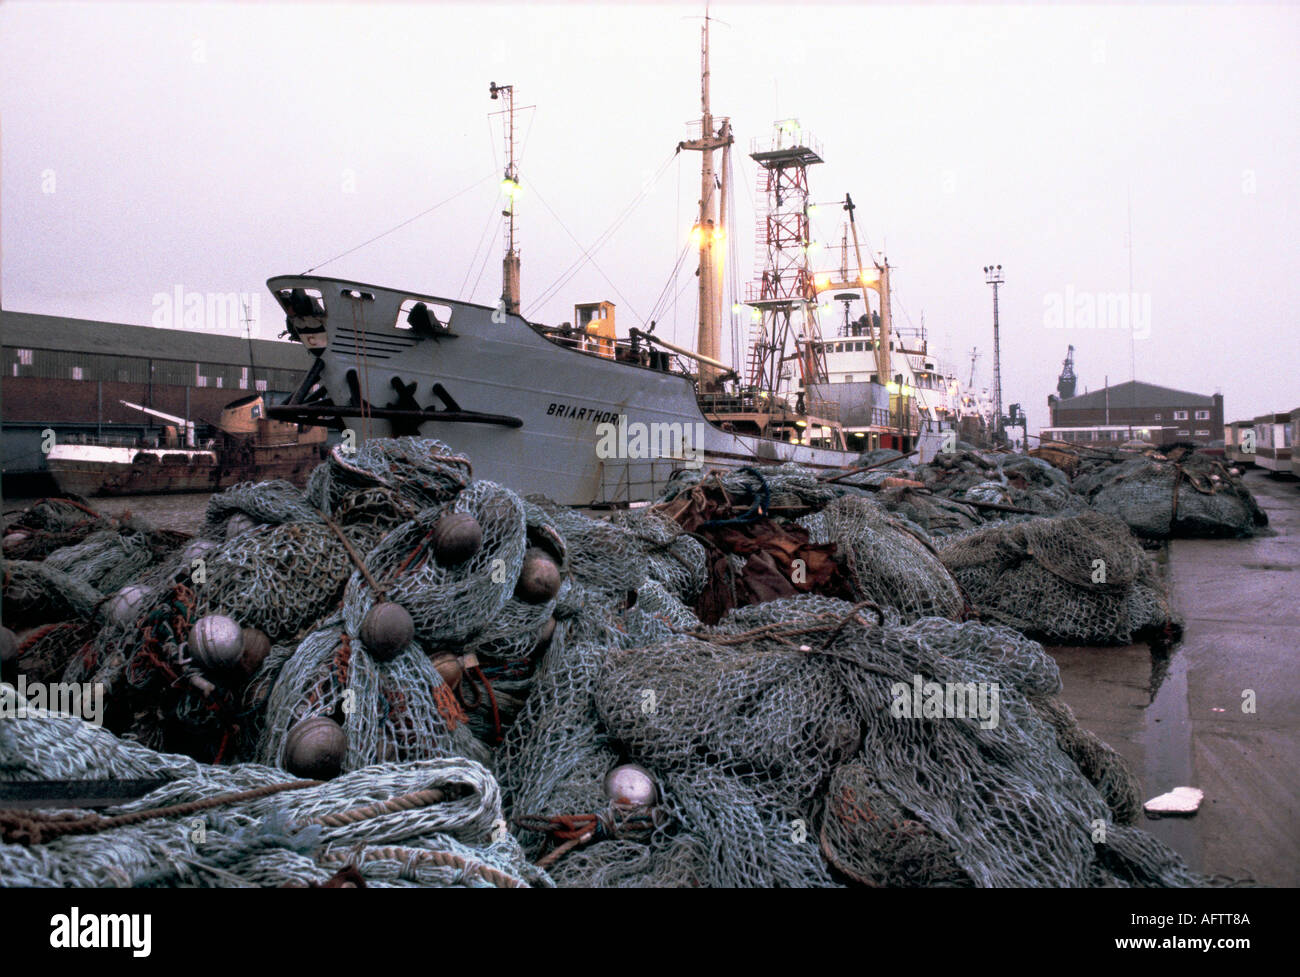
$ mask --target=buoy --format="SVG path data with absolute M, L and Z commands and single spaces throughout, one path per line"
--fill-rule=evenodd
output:
M 284 769 L 301 778 L 316 780 L 328 780 L 337 776 L 341 771 L 347 750 L 347 737 L 343 729 L 329 717 L 317 716 L 301 720 L 292 727 L 286 739 L 283 759 Z
M 215 541 L 203 539 L 193 539 L 181 551 L 180 558 L 186 570 L 190 568 L 194 560 L 201 558 L 219 546 Z
M 636 764 L 625 764 L 615 768 L 608 773 L 604 783 L 605 794 L 613 804 L 628 806 L 643 807 L 653 805 L 657 798 L 657 789 L 653 778 L 646 769 Z
M 225 527 L 225 535 L 227 539 L 232 539 L 241 534 L 257 527 L 259 523 L 246 514 L 237 511 L 226 520 Z
M 0 626 L 0 663 L 7 663 L 16 658 L 19 644 L 16 634 L 9 628 Z
M 531 546 L 525 553 L 523 565 L 514 592 L 516 598 L 526 603 L 534 605 L 546 603 L 557 595 L 561 586 L 561 578 L 559 568 L 554 559 L 542 549 Z
M 210 614 L 197 620 L 191 629 L 188 645 L 190 654 L 202 667 L 217 670 L 229 668 L 239 664 L 243 651 L 243 633 L 239 624 L 231 618 L 224 615 Z
M 550 617 L 539 630 L 537 634 L 537 642 L 534 651 L 540 653 L 548 648 L 553 637 L 557 624 L 556 618 Z
M 258 629 L 244 628 L 242 632 L 243 651 L 240 660 L 240 667 L 246 675 L 251 676 L 257 671 L 271 650 L 271 644 L 267 635 Z
M 432 663 L 446 685 L 453 690 L 457 689 L 462 679 L 464 671 L 463 665 L 457 656 L 451 653 L 442 653 L 432 658 Z
M 473 516 L 466 513 L 452 512 L 440 517 L 434 527 L 432 540 L 435 559 L 439 566 L 446 567 L 458 566 L 466 562 L 482 549 L 482 528 Z
M 409 613 L 402 605 L 391 602 L 382 602 L 372 606 L 363 619 L 359 635 L 368 653 L 379 662 L 393 660 L 414 638 L 414 623 Z
M 106 609 L 111 620 L 123 627 L 133 624 L 139 615 L 148 592 L 146 588 L 136 585 L 128 585 L 121 588 L 109 601 Z

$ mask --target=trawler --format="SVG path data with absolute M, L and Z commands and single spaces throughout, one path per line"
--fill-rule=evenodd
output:
M 328 431 L 323 427 L 305 427 L 268 418 L 263 397 L 259 393 L 230 402 L 224 408 L 211 437 L 202 444 L 197 443 L 195 422 L 127 401 L 121 403 L 165 422 L 160 436 L 151 442 L 122 443 L 107 439 L 77 438 L 63 439 L 52 445 L 47 457 L 48 468 L 61 491 L 86 497 L 201 492 L 213 492 L 243 481 L 284 479 L 302 487 L 313 468 L 324 458 Z
M 891 357 L 888 261 L 863 264 L 859 250 L 850 282 L 825 280 L 826 288 L 853 286 L 877 295 L 878 310 L 853 328 L 871 348 L 872 378 L 827 368 L 840 355 L 822 339 L 818 320 L 820 283 L 811 266 L 807 167 L 822 162 L 818 146 L 791 119 L 778 124 L 772 141 L 751 146 L 767 207 L 759 217 L 761 277 L 734 315 L 747 305 L 752 317 L 745 368 L 722 363 L 723 261 L 731 217 L 731 153 L 734 141 L 729 118 L 714 116 L 710 107 L 709 22 L 706 16 L 701 43 L 701 115 L 696 132 L 677 149 L 701 154 L 701 197 L 689 244 L 698 252 L 698 340 L 694 351 L 655 335 L 655 322 L 618 334 L 613 302 L 577 303 L 572 322 L 553 327 L 529 321 L 520 312 L 520 256 L 514 240 L 515 202 L 520 181 L 511 138 L 507 138 L 505 253 L 502 296 L 496 307 L 340 279 L 303 274 L 273 277 L 266 284 L 286 314 L 286 331 L 314 357 L 306 380 L 289 400 L 268 410 L 281 421 L 342 424 L 360 441 L 373 437 L 415 435 L 435 437 L 473 458 L 474 475 L 574 506 L 624 506 L 656 498 L 676 471 L 690 467 L 728 468 L 791 462 L 817 470 L 851 467 L 865 450 L 884 446 L 932 457 L 952 419 L 930 404 L 918 415 L 916 391 L 941 394 L 933 364 L 914 370 L 910 351 Z M 490 95 L 505 100 L 508 132 L 513 134 L 513 86 L 491 84 Z

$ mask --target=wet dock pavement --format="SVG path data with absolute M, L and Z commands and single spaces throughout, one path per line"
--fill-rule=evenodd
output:
M 1300 631 L 1300 483 L 1254 471 L 1245 481 L 1269 517 L 1271 534 L 1245 540 L 1174 540 L 1169 547 L 1167 571 L 1174 609 L 1186 625 L 1183 640 L 1164 658 L 1143 645 L 1120 648 L 1049 648 L 1062 671 L 1063 695 L 1083 726 L 1098 734 L 1130 762 L 1142 785 L 1144 801 L 1183 784 L 1206 791 L 1199 813 L 1190 818 L 1143 819 L 1143 827 L 1178 850 L 1194 868 L 1274 886 L 1300 886 Z

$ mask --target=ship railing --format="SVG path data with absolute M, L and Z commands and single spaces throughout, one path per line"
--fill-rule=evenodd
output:
M 720 393 L 697 393 L 697 401 L 703 412 L 711 414 L 742 414 L 749 413 L 774 414 L 794 413 L 783 399 L 774 397 L 764 392 L 751 389 Z
M 812 415 L 837 424 L 840 419 L 840 403 L 832 401 L 810 398 L 808 402 L 808 413 Z

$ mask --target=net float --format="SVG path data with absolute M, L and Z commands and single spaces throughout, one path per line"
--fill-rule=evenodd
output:
M 242 628 L 243 649 L 239 665 L 246 675 L 250 676 L 256 673 L 271 650 L 271 642 L 267 635 L 260 630 L 252 628 Z
M 180 557 L 181 561 L 187 569 L 194 561 L 203 557 L 219 546 L 216 542 L 205 539 L 193 539 L 181 550 Z
M 414 623 L 408 611 L 398 603 L 382 602 L 374 605 L 367 612 L 360 627 L 359 636 L 369 654 L 378 661 L 389 661 L 397 657 L 414 638 Z
M 458 656 L 451 653 L 442 653 L 432 659 L 432 663 L 446 685 L 454 691 L 459 685 L 464 673 L 464 667 Z
M 141 612 L 148 593 L 147 588 L 136 585 L 128 585 L 121 588 L 109 601 L 106 607 L 109 618 L 117 624 L 125 627 L 135 622 Z
M 239 665 L 243 652 L 243 631 L 237 622 L 225 615 L 209 614 L 196 621 L 190 632 L 188 646 L 191 655 L 203 668 L 224 669 Z
M 225 535 L 227 539 L 232 539 L 241 534 L 257 527 L 259 523 L 243 512 L 235 512 L 225 522 Z
M 514 592 L 516 598 L 528 604 L 537 605 L 545 603 L 557 595 L 561 586 L 561 577 L 559 568 L 554 559 L 542 549 L 531 546 L 525 553 L 523 565 Z
M 300 721 L 291 728 L 286 739 L 283 757 L 284 768 L 295 776 L 315 780 L 328 780 L 337 776 L 341 771 L 347 751 L 347 737 L 342 727 L 329 717 L 315 716 Z
M 654 804 L 657 798 L 657 790 L 653 777 L 644 767 L 636 764 L 623 764 L 608 772 L 604 782 L 604 791 L 611 803 L 623 806 L 646 807 Z
M 432 539 L 434 558 L 438 565 L 447 568 L 464 564 L 481 550 L 483 539 L 482 529 L 478 521 L 469 513 L 453 512 L 441 516 L 434 526 Z
M 556 618 L 551 617 L 542 625 L 537 634 L 537 643 L 534 650 L 538 652 L 545 650 L 549 645 L 553 637 L 557 624 Z

